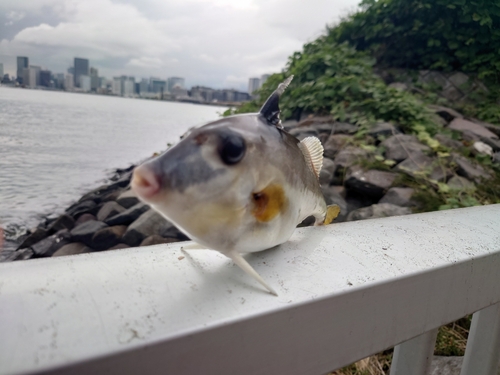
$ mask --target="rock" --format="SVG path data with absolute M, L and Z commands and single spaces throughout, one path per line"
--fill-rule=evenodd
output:
M 338 194 L 345 199 L 346 197 L 346 190 L 344 186 L 340 185 L 330 185 L 330 188 L 334 189 L 337 194 Z
M 31 248 L 36 256 L 41 257 L 51 257 L 54 253 L 65 245 L 69 243 L 68 236 L 61 234 L 55 234 L 48 237 L 31 246 Z
M 319 181 L 320 181 L 320 185 L 329 185 L 331 180 L 332 180 L 333 175 L 335 166 L 334 162 L 331 159 L 325 158 L 323 160 L 323 166 L 320 172 Z
M 320 116 L 308 115 L 307 117 L 299 122 L 297 126 L 300 127 L 305 127 L 310 126 L 316 124 L 333 123 L 334 121 L 332 117 L 330 116 Z
M 336 156 L 334 160 L 334 166 L 335 164 L 334 170 L 336 174 L 340 168 L 347 168 L 357 163 L 361 160 L 368 158 L 369 154 L 368 151 L 363 150 L 363 149 L 352 146 L 348 146 L 341 150 Z
M 455 356 L 434 356 L 431 363 L 428 373 L 428 375 L 460 375 L 462 365 L 463 361 L 463 357 Z
M 368 195 L 374 197 L 381 197 L 386 190 L 390 188 L 396 177 L 394 173 L 376 170 L 372 170 L 364 171 L 360 166 L 353 166 L 347 170 L 345 184 L 348 189 L 351 189 L 359 193 Z
M 143 214 L 151 208 L 149 206 L 141 202 L 112 217 L 106 219 L 105 223 L 112 226 L 115 225 L 127 225 L 133 222 Z
M 139 246 L 148 246 L 160 244 L 170 243 L 174 242 L 178 242 L 180 241 L 176 238 L 165 238 L 159 235 L 155 234 L 145 238 L 140 244 Z
M 97 231 L 93 236 L 91 241 L 92 243 L 92 247 L 97 250 L 104 250 L 114 246 L 121 242 L 123 236 L 127 229 L 127 226 L 123 225 L 119 225 L 115 226 L 111 226 L 103 228 Z
M 387 203 L 403 207 L 408 207 L 413 206 L 416 204 L 410 199 L 414 193 L 414 189 L 410 188 L 394 187 L 389 189 L 379 202 L 380 203 Z
M 420 152 L 416 152 L 395 167 L 394 170 L 406 173 L 414 177 L 418 177 L 418 175 L 423 173 L 427 175 L 432 179 L 438 181 L 446 181 L 447 177 L 451 174 L 451 171 L 446 168 L 441 167 L 435 164 L 439 163 L 432 158 L 427 156 Z
M 102 207 L 97 214 L 97 220 L 102 221 L 104 222 L 105 220 L 125 211 L 125 208 L 119 205 L 118 203 L 112 201 L 110 202 L 106 202 Z
M 340 212 L 339 216 L 335 220 L 335 222 L 342 222 L 346 220 L 348 212 L 348 207 L 347 203 L 343 197 L 338 193 L 336 187 L 332 186 L 326 186 L 321 188 L 323 194 L 327 205 L 337 204 L 340 208 Z
M 334 134 L 354 134 L 358 131 L 359 127 L 355 125 L 348 123 L 339 122 L 335 122 L 332 126 L 331 129 L 331 133 Z
M 500 140 L 498 139 L 489 138 L 483 137 L 482 140 L 484 143 L 491 147 L 493 151 L 500 151 Z
M 92 200 L 84 200 L 86 201 L 81 201 L 69 207 L 66 211 L 66 213 L 76 219 L 81 215 L 85 213 L 89 213 L 92 209 L 96 208 L 97 204 L 97 203 Z
M 453 154 L 452 158 L 457 165 L 457 174 L 466 178 L 470 180 L 474 180 L 478 182 L 483 178 L 488 178 L 491 176 L 479 165 L 474 165 L 466 158 L 456 154 Z
M 462 119 L 464 117 L 460 113 L 450 108 L 444 107 L 445 106 L 433 105 L 428 105 L 429 110 L 430 109 L 444 119 L 449 123 L 450 122 L 456 118 Z
M 54 222 L 50 224 L 48 228 L 47 228 L 50 234 L 51 233 L 56 232 L 62 229 L 66 229 L 71 230 L 75 225 L 75 220 L 70 216 L 66 214 L 62 214 L 64 215 L 59 216 Z
M 90 247 L 93 247 L 92 239 L 95 233 L 100 230 L 104 228 L 108 227 L 108 225 L 102 222 L 98 221 L 88 221 L 74 228 L 71 232 L 70 231 L 73 241 L 77 242 L 81 242 L 85 244 Z
M 473 118 L 469 119 L 469 120 L 475 123 L 479 124 L 483 126 L 493 133 L 496 134 L 500 139 L 500 125 L 497 125 L 481 121 L 477 119 Z
M 288 131 L 298 126 L 298 121 L 294 120 L 288 120 L 283 122 L 282 121 L 282 125 L 285 130 Z
M 444 146 L 449 148 L 453 150 L 457 150 L 465 146 L 460 141 L 456 140 L 454 140 L 446 135 L 442 134 L 438 134 L 433 137 L 437 140 Z
M 165 227 L 163 230 L 161 230 L 159 234 L 163 237 L 168 238 L 176 238 L 180 241 L 187 241 L 191 239 L 189 238 L 176 227 L 173 225 Z
M 481 138 L 485 137 L 486 138 L 491 138 L 496 139 L 500 138 L 496 134 L 492 132 L 482 125 L 464 119 L 456 118 L 449 124 L 448 128 L 462 132 L 468 131 L 476 135 Z
M 492 158 L 493 162 L 500 163 L 500 152 L 496 152 L 493 156 Z
M 31 258 L 35 255 L 34 254 L 33 250 L 30 248 L 24 248 L 14 252 L 8 257 L 4 260 L 7 261 L 26 260 Z
M 26 238 L 23 241 L 19 246 L 18 249 L 22 249 L 27 248 L 31 246 L 40 241 L 48 236 L 48 230 L 41 228 L 38 227 Z
M 421 152 L 431 150 L 428 146 L 421 144 L 415 136 L 402 134 L 398 134 L 388 138 L 381 143 L 386 149 L 385 155 L 387 159 L 394 160 L 397 162 L 407 159 L 410 155 L 416 152 Z
M 78 242 L 74 243 L 70 243 L 65 245 L 55 252 L 52 256 L 53 257 L 81 254 L 84 253 L 88 253 L 92 251 L 93 250 L 85 245 L 85 244 Z
M 398 82 L 393 82 L 388 85 L 388 87 L 393 88 L 399 91 L 406 91 L 408 90 L 408 86 L 406 83 Z
M 108 250 L 114 250 L 130 248 L 130 246 L 126 244 L 122 243 L 120 243 L 114 246 L 109 248 Z
M 368 207 L 364 207 L 351 212 L 347 217 L 347 221 L 352 221 L 368 219 L 387 217 L 394 216 L 407 215 L 412 213 L 411 209 L 407 207 L 400 207 L 392 204 L 386 203 L 382 203 L 378 204 L 375 204 Z
M 324 145 L 324 156 L 327 158 L 334 159 L 337 154 L 352 137 L 342 134 L 331 135 L 327 140 Z
M 492 156 L 493 154 L 493 149 L 488 145 L 482 142 L 478 141 L 476 141 L 475 143 L 474 141 L 473 147 L 476 151 L 482 154 L 486 154 Z
M 116 200 L 116 204 L 117 203 L 121 206 L 127 209 L 139 203 L 139 200 L 133 191 L 130 189 L 120 194 Z
M 143 214 L 129 226 L 121 241 L 131 246 L 137 246 L 147 237 L 154 234 L 160 234 L 166 229 L 170 229 L 173 225 L 164 218 L 160 214 L 153 210 L 149 210 Z
M 305 136 L 303 137 L 313 136 L 317 137 L 319 133 L 314 129 L 310 127 L 299 127 L 292 129 L 288 132 L 292 135 L 298 138 L 300 137 L 298 136 Z
M 84 213 L 86 214 L 82 214 L 75 222 L 75 226 L 73 227 L 76 227 L 85 222 L 95 220 L 93 221 L 97 220 L 95 216 L 91 214 L 87 213 Z
M 375 138 L 379 136 L 389 136 L 400 133 L 400 132 L 396 127 L 394 124 L 386 122 L 382 122 L 375 124 L 368 132 L 368 134 Z
M 475 187 L 474 183 L 463 177 L 459 176 L 453 176 L 448 182 L 447 184 L 451 190 L 471 190 L 475 189 Z

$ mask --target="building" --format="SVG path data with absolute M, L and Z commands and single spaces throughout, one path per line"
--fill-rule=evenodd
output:
M 78 58 L 74 58 L 74 81 L 75 87 L 81 87 L 80 84 L 80 78 L 82 75 L 89 76 L 89 61 L 88 59 Z
M 35 75 L 36 77 L 34 85 L 36 86 L 40 86 L 40 77 L 41 67 L 39 66 L 30 65 L 29 68 L 34 70 L 35 71 Z M 31 86 L 31 83 L 30 84 Z
M 48 87 L 52 87 L 52 82 L 51 71 L 47 70 L 41 70 L 40 73 L 40 86 Z
M 100 86 L 100 79 L 98 75 L 98 69 L 91 67 L 90 70 L 91 89 L 91 91 L 96 91 Z
M 259 89 L 260 85 L 260 79 L 258 78 L 251 78 L 249 79 L 248 92 L 251 96 L 252 95 Z
M 141 81 L 139 84 L 139 94 L 145 94 L 149 92 L 149 80 L 147 79 L 141 79 Z
M 39 70 L 31 66 L 28 68 L 24 68 L 22 74 L 22 84 L 27 87 L 34 88 L 37 86 L 37 73 L 39 73 Z M 39 78 L 39 74 L 38 75 L 38 80 Z
M 214 89 L 207 87 L 200 86 L 196 86 L 191 88 L 191 97 L 194 99 L 204 102 L 212 102 L 214 99 Z
M 270 74 L 266 74 L 262 75 L 260 79 L 259 88 L 262 87 L 267 80 L 270 76 Z
M 70 67 L 67 69 L 67 73 L 70 74 L 74 75 L 74 67 Z
M 156 93 L 160 93 L 162 94 L 168 91 L 167 88 L 167 83 L 165 80 L 161 80 L 156 78 L 151 78 L 150 81 L 150 92 Z
M 65 74 L 63 73 L 57 73 L 55 79 L 55 87 L 58 89 L 64 89 L 65 85 Z
M 0 63 L 0 78 L 4 76 L 4 68 L 3 63 Z
M 80 88 L 85 92 L 90 92 L 91 90 L 91 77 L 87 75 L 80 75 L 79 82 L 80 80 Z
M 29 61 L 28 57 L 17 56 L 17 81 L 21 84 L 23 84 L 23 77 L 24 73 L 23 70 L 27 68 L 29 68 Z
M 113 96 L 114 95 L 121 96 L 122 94 L 122 78 L 120 77 L 114 77 L 112 83 L 112 88 L 111 88 Z
M 122 95 L 126 97 L 134 97 L 135 95 L 135 79 L 134 77 L 130 77 L 122 76 L 123 87 L 122 91 Z
M 71 74 L 67 73 L 64 77 L 64 89 L 70 91 L 74 89 L 74 76 Z
M 176 87 L 183 89 L 185 88 L 185 79 L 180 77 L 171 77 L 167 78 L 167 91 L 172 93 L 172 90 Z

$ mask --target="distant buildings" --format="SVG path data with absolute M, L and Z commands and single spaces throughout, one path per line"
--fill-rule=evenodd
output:
M 41 70 L 40 73 L 40 86 L 48 87 L 52 87 L 52 81 L 51 72 L 48 70 Z
M 182 89 L 186 88 L 184 86 L 185 82 L 184 78 L 178 77 L 170 77 L 168 78 L 167 79 L 167 91 L 171 93 L 175 87 Z
M 100 86 L 100 80 L 98 74 L 98 69 L 91 67 L 90 70 L 90 78 L 91 82 L 90 83 L 91 91 L 96 91 Z
M 19 84 L 23 84 L 24 71 L 23 73 L 23 71 L 29 67 L 29 61 L 28 57 L 17 56 L 17 82 L 18 80 Z
M 0 77 L 1 79 L 4 75 L 4 70 L 3 63 L 0 63 Z
M 80 75 L 79 80 L 79 87 L 82 91 L 86 92 L 90 92 L 91 90 L 91 77 L 88 75 Z
M 74 78 L 73 74 L 67 73 L 64 77 L 64 89 L 69 91 L 74 89 Z
M 260 79 L 258 78 L 250 78 L 249 80 L 248 89 L 248 93 L 251 95 L 259 89 L 260 85 Z
M 80 58 L 74 58 L 74 81 L 75 87 L 81 87 L 80 84 L 80 78 L 82 75 L 87 76 L 89 76 L 89 61 L 88 59 Z

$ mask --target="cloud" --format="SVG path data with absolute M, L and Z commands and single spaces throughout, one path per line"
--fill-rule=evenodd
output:
M 319 35 L 324 29 L 326 24 L 336 20 L 359 0 L 310 0 L 306 3 L 300 0 L 114 0 L 18 0 L 6 9 L 5 4 L 0 5 L 0 11 L 10 12 L 12 21 L 24 14 L 33 23 L 11 36 L 0 41 L 0 60 L 5 56 L 28 55 L 31 63 L 45 66 L 55 71 L 63 71 L 71 64 L 74 56 L 90 58 L 90 65 L 98 67 L 100 73 L 109 77 L 121 74 L 149 77 L 184 76 L 188 84 L 201 84 L 219 87 L 228 85 L 241 89 L 246 88 L 249 77 L 279 71 L 286 63 L 287 57 L 308 41 Z M 48 11 L 51 15 L 51 22 L 35 21 L 47 19 Z

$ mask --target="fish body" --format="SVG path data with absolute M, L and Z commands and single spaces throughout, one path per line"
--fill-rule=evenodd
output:
M 318 178 L 322 163 L 323 149 L 319 141 L 313 137 L 300 141 L 282 128 L 279 119 L 279 97 L 288 83 L 284 82 L 270 97 L 259 113 L 232 116 L 215 121 L 191 131 L 177 144 L 158 157 L 136 168 L 133 177 L 132 186 L 139 198 L 149 204 L 193 240 L 204 247 L 217 250 L 229 257 L 272 292 L 276 294 L 256 273 L 240 254 L 265 250 L 287 241 L 297 225 L 310 215 L 316 216 L 316 225 L 331 221 L 338 212 L 337 207 L 328 209 L 320 189 Z

